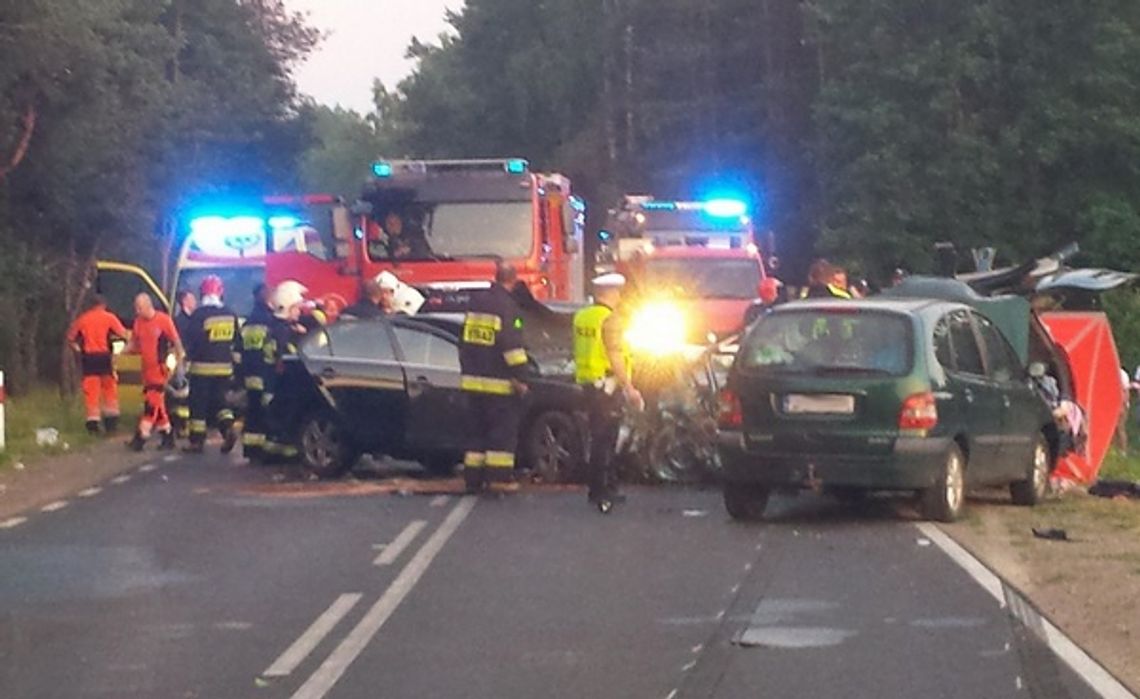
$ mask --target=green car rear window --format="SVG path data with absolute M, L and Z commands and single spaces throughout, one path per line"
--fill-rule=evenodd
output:
M 907 316 L 888 312 L 855 310 L 834 311 L 805 309 L 801 311 L 785 311 L 774 313 L 762 319 L 748 335 L 741 349 L 740 365 L 745 370 L 775 374 L 800 374 L 833 375 L 854 374 L 902 376 L 910 373 L 914 362 L 912 324 Z

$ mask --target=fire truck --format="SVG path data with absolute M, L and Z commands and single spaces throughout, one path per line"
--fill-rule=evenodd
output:
M 704 343 L 729 336 L 741 329 L 746 311 L 759 294 L 762 281 L 769 275 L 762 252 L 757 245 L 752 221 L 745 202 L 729 199 L 701 201 L 665 201 L 646 196 L 627 196 L 609 215 L 606 226 L 600 233 L 594 269 L 598 272 L 618 271 L 630 278 L 638 294 L 653 307 L 646 310 L 644 326 L 659 329 L 667 326 L 677 342 Z M 651 341 L 644 343 L 655 348 L 670 346 L 655 329 Z M 660 322 L 667 315 L 671 322 Z
M 459 291 L 490 286 L 497 260 L 512 263 L 534 298 L 540 301 L 575 301 L 585 298 L 584 269 L 581 256 L 585 218 L 585 204 L 571 193 L 570 181 L 563 175 L 532 172 L 526 159 L 515 158 L 499 160 L 445 160 L 377 161 L 372 168 L 372 176 L 356 205 L 334 212 L 331 239 L 314 246 L 285 235 L 271 236 L 265 276 L 272 285 L 291 279 L 303 283 L 332 316 L 358 298 L 362 281 L 386 270 L 431 297 L 433 292 Z

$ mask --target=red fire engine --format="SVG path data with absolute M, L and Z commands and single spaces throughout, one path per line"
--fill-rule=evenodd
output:
M 300 281 L 333 314 L 357 299 L 362 281 L 388 270 L 406 284 L 427 292 L 488 287 L 498 259 L 513 264 L 535 299 L 572 302 L 584 298 L 585 286 L 581 253 L 585 214 L 584 202 L 571 194 L 569 179 L 561 175 L 533 173 L 524 159 L 499 160 L 383 161 L 373 164 L 373 175 L 356 206 L 333 211 L 332 240 L 316 241 L 273 235 L 265 274 L 270 285 L 289 279 Z

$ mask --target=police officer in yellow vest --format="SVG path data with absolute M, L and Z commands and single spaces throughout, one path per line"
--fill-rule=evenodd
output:
M 464 474 L 468 492 L 479 492 L 492 483 L 506 483 L 506 489 L 518 488 L 514 478 L 515 455 L 522 410 L 522 398 L 527 392 L 527 386 L 523 381 L 528 358 L 523 342 L 520 309 L 509 291 L 518 283 L 517 272 L 511 265 L 498 264 L 495 283 L 486 291 L 473 293 L 464 322 L 459 354 L 461 369 L 461 387 L 467 396 L 472 429 L 464 459 Z
M 585 405 L 589 420 L 590 452 L 588 456 L 589 498 L 591 503 L 605 506 L 623 501 L 625 497 L 618 493 L 612 464 L 619 430 L 623 403 L 643 405 L 641 395 L 631 382 L 631 366 L 620 317 L 615 314 L 626 280 L 622 274 L 607 274 L 594 279 L 595 303 L 577 312 L 573 318 L 576 382 L 583 387 Z

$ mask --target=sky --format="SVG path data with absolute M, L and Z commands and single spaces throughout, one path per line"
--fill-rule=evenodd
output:
M 371 87 L 374 79 L 379 77 L 390 89 L 411 71 L 412 63 L 403 57 L 412 36 L 434 43 L 436 36 L 447 28 L 444 18 L 446 9 L 461 7 L 463 0 L 285 0 L 290 9 L 309 13 L 310 23 L 329 34 L 308 62 L 297 69 L 296 76 L 301 91 L 328 105 L 340 105 L 366 114 L 372 109 Z

